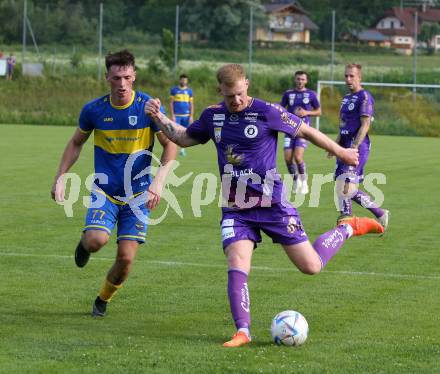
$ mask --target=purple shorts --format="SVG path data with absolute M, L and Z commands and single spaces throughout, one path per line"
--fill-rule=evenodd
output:
M 307 148 L 308 142 L 308 141 L 303 138 L 299 137 L 297 137 L 293 138 L 288 135 L 285 135 L 284 142 L 284 149 L 293 149 L 297 147 L 301 147 L 305 149 Z
M 221 223 L 223 250 L 232 243 L 241 240 L 252 240 L 255 244 L 262 241 L 260 230 L 270 237 L 274 243 L 284 244 L 285 245 L 296 244 L 309 240 L 303 228 L 300 217 L 297 211 L 293 206 L 279 203 L 275 203 L 270 207 L 260 207 L 248 209 L 229 211 L 224 211 Z
M 345 177 L 345 181 L 358 184 L 362 182 L 364 178 L 364 167 L 367 162 L 369 155 L 370 149 L 366 147 L 359 148 L 359 163 L 357 167 L 348 165 L 344 163 L 337 159 L 336 163 L 336 167 L 334 177 L 335 180 L 342 175 L 346 176 Z

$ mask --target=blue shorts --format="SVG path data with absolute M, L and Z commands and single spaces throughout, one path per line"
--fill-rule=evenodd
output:
M 250 240 L 254 242 L 254 246 L 262 240 L 260 231 L 262 231 L 272 239 L 273 243 L 278 243 L 284 245 L 289 245 L 296 244 L 309 240 L 303 228 L 300 217 L 296 209 L 289 204 L 275 203 L 270 207 L 259 207 L 248 209 L 229 211 L 223 211 L 221 224 L 222 228 L 222 239 L 223 249 L 234 242 L 241 240 Z
M 293 138 L 288 135 L 285 135 L 284 142 L 284 149 L 293 149 L 297 147 L 301 147 L 305 149 L 307 148 L 308 142 L 308 141 L 303 138 L 299 137 L 297 137 Z
M 118 224 L 117 231 L 117 243 L 121 240 L 132 240 L 144 244 L 147 230 L 147 221 L 149 214 L 149 210 L 143 202 L 138 208 L 129 204 L 112 201 L 108 197 L 96 192 L 91 192 L 91 203 L 97 206 L 102 204 L 97 204 L 97 199 L 105 201 L 101 207 L 90 207 L 87 212 L 83 231 L 94 230 L 99 230 L 107 232 L 110 235 L 116 223 Z
M 177 115 L 175 116 L 176 120 L 176 123 L 181 125 L 185 127 L 188 127 L 190 123 L 189 122 L 190 118 L 189 114 L 188 116 L 181 116 Z

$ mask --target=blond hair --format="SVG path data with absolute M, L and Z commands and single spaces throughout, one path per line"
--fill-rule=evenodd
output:
M 228 64 L 221 67 L 217 72 L 217 80 L 219 84 L 224 84 L 227 86 L 232 86 L 238 81 L 246 78 L 245 70 L 240 64 L 236 64 Z
M 345 66 L 346 69 L 351 69 L 356 68 L 360 73 L 362 69 L 362 66 L 363 65 L 354 63 L 350 63 Z

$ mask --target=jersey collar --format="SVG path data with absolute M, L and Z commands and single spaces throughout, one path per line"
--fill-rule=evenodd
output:
M 131 100 L 127 103 L 127 104 L 119 106 L 113 104 L 112 102 L 111 95 L 109 100 L 112 107 L 119 110 L 125 109 L 132 105 L 134 101 L 135 96 L 135 92 L 133 89 L 132 96 Z

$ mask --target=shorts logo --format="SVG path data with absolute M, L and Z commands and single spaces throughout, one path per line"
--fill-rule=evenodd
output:
M 253 125 L 249 125 L 245 127 L 244 132 L 244 133 L 247 138 L 255 138 L 258 134 L 258 130 L 257 126 Z
M 222 227 L 227 227 L 234 226 L 234 219 L 224 219 L 222 222 Z
M 128 117 L 129 121 L 129 125 L 131 126 L 135 126 L 137 123 L 137 121 L 138 117 L 136 116 L 130 116 Z
M 287 232 L 291 234 L 295 233 L 298 229 L 301 229 L 301 225 L 298 224 L 295 218 L 296 217 L 289 217 L 289 219 L 288 224 L 286 228 L 287 228 Z
M 354 103 L 350 103 L 348 107 L 348 110 L 352 111 L 353 110 L 355 106 Z
M 225 114 L 221 113 L 218 113 L 213 115 L 213 120 L 216 121 L 224 121 L 225 119 Z
M 137 230 L 144 230 L 144 224 L 142 223 L 136 223 L 135 226 Z
M 222 128 L 220 127 L 215 127 L 214 130 L 214 134 L 216 143 L 219 143 L 221 140 L 221 134 Z
M 291 145 L 291 141 L 292 139 L 288 137 L 285 137 L 284 142 L 284 147 L 290 147 Z
M 235 237 L 235 232 L 233 227 L 226 227 L 222 228 L 222 241 L 223 241 L 230 238 Z

